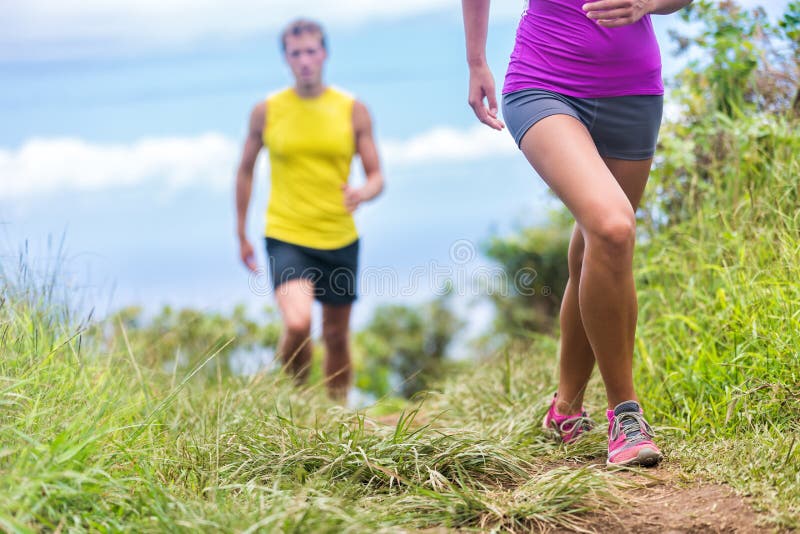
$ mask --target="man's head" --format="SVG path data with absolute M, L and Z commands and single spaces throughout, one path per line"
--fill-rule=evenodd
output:
M 320 25 L 312 20 L 300 19 L 289 24 L 283 32 L 281 37 L 281 41 L 286 60 L 299 86 L 311 87 L 322 83 L 322 72 L 324 63 L 327 58 L 325 35 Z

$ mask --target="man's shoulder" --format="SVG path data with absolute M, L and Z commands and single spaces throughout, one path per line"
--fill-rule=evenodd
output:
M 287 86 L 283 88 L 273 91 L 267 94 L 263 101 L 265 104 L 269 104 L 272 100 L 272 102 L 284 99 L 290 96 L 292 92 L 292 88 Z
M 334 85 L 330 85 L 328 88 L 331 94 L 339 98 L 347 100 L 353 102 L 357 101 L 355 95 L 351 92 L 338 86 Z
M 252 109 L 252 113 L 264 113 L 266 109 L 267 105 L 267 99 L 263 99 L 258 101 L 253 105 Z
M 254 104 L 251 111 L 250 116 L 251 125 L 263 123 L 266 115 L 267 103 L 266 99 L 262 99 Z

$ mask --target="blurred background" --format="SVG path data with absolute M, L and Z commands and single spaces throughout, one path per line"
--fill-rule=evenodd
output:
M 327 30 L 330 53 L 325 80 L 356 95 L 371 111 L 387 184 L 383 196 L 359 209 L 356 218 L 362 239 L 361 267 L 390 277 L 388 285 L 364 284 L 353 318 L 365 351 L 385 352 L 387 342 L 441 358 L 475 354 L 474 341 L 483 337 L 485 351 L 498 345 L 485 336 L 500 313 L 507 325 L 527 314 L 517 325 L 550 329 L 566 267 L 563 255 L 570 220 L 553 211 L 558 204 L 516 149 L 510 136 L 479 125 L 466 104 L 467 77 L 460 6 L 455 0 L 396 2 L 327 1 L 197 2 L 12 0 L 4 3 L 0 32 L 0 249 L 7 277 L 17 264 L 33 277 L 58 271 L 57 286 L 84 314 L 102 318 L 117 313 L 134 325 L 155 324 L 167 330 L 214 317 L 223 324 L 247 325 L 266 348 L 277 336 L 266 279 L 251 278 L 239 261 L 235 235 L 234 176 L 250 110 L 257 101 L 292 82 L 278 46 L 278 32 L 291 18 L 306 16 L 319 20 Z M 525 251 L 538 255 L 529 289 L 538 297 L 532 308 L 510 308 L 491 296 L 485 283 L 474 283 L 476 270 L 522 268 L 529 264 Z M 523 4 L 515 1 L 493 3 L 487 54 L 500 88 Z M 671 32 L 692 34 L 691 22 L 677 17 L 652 17 L 661 44 L 665 79 L 671 81 L 693 56 L 691 51 L 677 58 Z M 265 154 L 261 154 L 249 217 L 250 239 L 260 244 L 269 185 Z M 256 356 L 249 349 L 237 365 L 251 372 L 270 360 L 269 350 Z M 782 14 L 786 0 L 759 2 L 769 17 Z M 668 96 L 665 121 L 680 113 L 680 107 Z M 360 163 L 355 160 L 352 181 L 361 181 Z M 550 235 L 535 234 L 547 222 Z M 200 334 L 186 331 L 186 341 Z

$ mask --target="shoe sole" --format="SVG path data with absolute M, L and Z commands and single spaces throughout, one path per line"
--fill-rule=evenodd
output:
M 637 456 L 623 462 L 615 462 L 607 461 L 607 467 L 611 468 L 640 467 L 651 467 L 655 466 L 662 461 L 663 455 L 659 452 L 649 447 L 645 447 L 638 451 Z

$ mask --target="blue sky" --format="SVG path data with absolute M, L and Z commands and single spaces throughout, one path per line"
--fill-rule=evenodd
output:
M 0 32 L 0 251 L 5 259 L 14 258 L 27 239 L 34 268 L 43 268 L 49 238 L 67 237 L 64 283 L 95 305 L 100 313 L 131 303 L 153 310 L 164 304 L 214 309 L 242 302 L 255 309 L 272 301 L 270 296 L 257 295 L 238 260 L 232 185 L 249 110 L 255 102 L 291 81 L 277 46 L 279 28 L 296 15 L 318 18 L 328 29 L 331 53 L 325 80 L 355 94 L 372 112 L 387 182 L 386 194 L 357 212 L 364 266 L 396 269 L 401 285 L 415 266 L 466 267 L 450 259 L 452 245 L 467 241 L 477 246 L 491 234 L 541 220 L 554 201 L 507 136 L 479 126 L 466 104 L 467 79 L 459 3 L 451 0 L 417 0 L 400 3 L 366 2 L 357 0 L 255 3 L 237 0 L 223 4 L 194 1 L 11 0 L 5 3 Z M 494 2 L 487 57 L 500 87 L 522 5 L 516 2 Z M 269 176 L 262 157 L 249 219 L 250 237 L 260 245 Z M 654 17 L 667 77 L 677 68 L 665 30 L 678 17 Z M 355 316 L 359 324 L 385 295 L 365 294 Z M 424 283 L 412 294 L 426 298 L 436 289 Z M 786 2 L 772 2 L 770 10 L 778 13 Z M 361 180 L 359 163 L 355 161 L 353 181 Z

